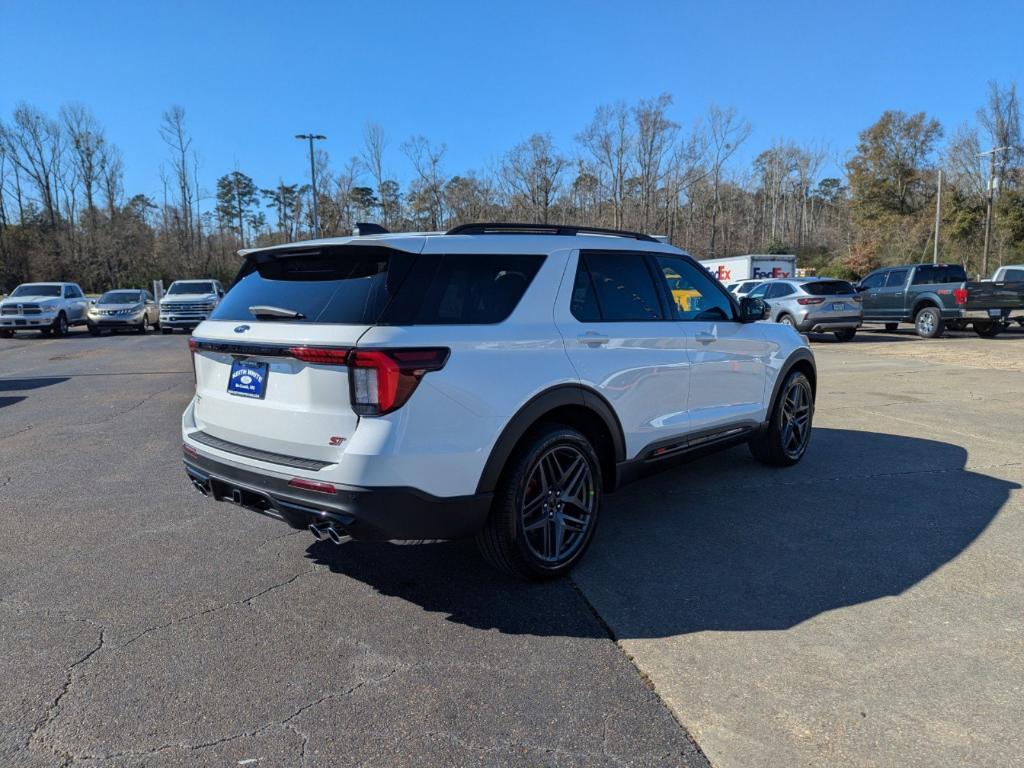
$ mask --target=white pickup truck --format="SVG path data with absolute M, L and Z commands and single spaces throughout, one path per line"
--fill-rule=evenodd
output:
M 15 331 L 28 330 L 40 331 L 44 335 L 52 334 L 64 336 L 71 326 L 86 325 L 89 302 L 77 283 L 55 282 L 51 283 L 28 283 L 17 286 L 11 294 L 0 302 L 0 337 L 10 338 Z
M 171 334 L 175 328 L 190 330 L 194 328 L 211 314 L 224 296 L 224 289 L 219 281 L 211 279 L 176 280 L 167 290 L 160 302 L 160 329 L 163 334 Z

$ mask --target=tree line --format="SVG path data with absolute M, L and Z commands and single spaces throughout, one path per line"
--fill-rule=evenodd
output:
M 55 116 L 23 103 L 0 123 L 0 290 L 28 280 L 75 280 L 91 291 L 189 276 L 211 276 L 230 281 L 238 265 L 238 249 L 310 238 L 314 194 L 323 236 L 348 235 L 357 221 L 374 221 L 392 230 L 442 230 L 473 221 L 576 223 L 660 234 L 700 259 L 754 252 L 796 253 L 800 264 L 828 275 L 855 277 L 883 264 L 930 260 L 934 244 L 934 220 L 941 173 L 940 258 L 981 273 L 988 205 L 992 204 L 989 265 L 1024 261 L 1024 151 L 1017 86 L 991 83 L 976 114 L 947 135 L 938 121 L 924 113 L 885 112 L 861 132 L 856 146 L 845 151 L 779 139 L 747 161 L 752 125 L 733 109 L 713 105 L 686 125 L 676 113 L 671 95 L 599 106 L 566 147 L 556 145 L 549 133 L 537 132 L 509 149 L 488 169 L 453 172 L 447 160 L 447 144 L 418 135 L 396 143 L 380 124 L 365 125 L 360 148 L 339 164 L 322 148 L 315 152 L 316 190 L 302 179 L 256 181 L 237 167 L 218 178 L 214 190 L 204 189 L 199 178 L 200 153 L 181 106 L 168 108 L 156 126 L 166 151 L 158 169 L 162 192 L 157 197 L 125 189 L 123 158 L 97 118 L 82 104 L 64 105 Z

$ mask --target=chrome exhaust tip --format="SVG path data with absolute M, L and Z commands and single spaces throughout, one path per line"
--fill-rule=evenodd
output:
M 325 533 L 327 529 L 327 526 L 322 527 L 314 523 L 308 525 L 308 528 L 316 540 L 323 540 L 325 537 Z
M 341 530 L 332 525 L 327 528 L 327 533 L 333 543 L 337 545 L 340 545 L 350 540 L 350 536 L 346 534 Z
M 207 496 L 209 495 L 209 490 L 206 485 L 206 484 L 194 478 L 190 478 L 193 485 L 202 495 Z

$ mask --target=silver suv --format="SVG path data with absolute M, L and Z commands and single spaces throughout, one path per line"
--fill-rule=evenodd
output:
M 761 298 L 769 304 L 771 321 L 789 325 L 801 332 L 832 332 L 839 341 L 851 341 L 862 323 L 862 298 L 848 281 L 825 278 L 767 279 L 748 294 L 752 298 Z

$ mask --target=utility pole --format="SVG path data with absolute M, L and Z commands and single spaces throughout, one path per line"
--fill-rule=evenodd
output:
M 316 175 L 314 156 L 314 146 L 313 142 L 316 140 L 324 140 L 328 137 L 317 134 L 300 134 L 295 136 L 296 139 L 304 140 L 308 140 L 309 144 L 309 152 L 311 173 L 313 213 L 313 235 L 315 239 L 320 237 L 320 230 L 318 214 Z
M 938 170 L 936 209 L 935 218 L 934 249 L 933 252 L 933 264 L 938 264 L 939 250 L 940 223 L 941 219 L 941 205 L 942 183 L 942 169 Z
M 989 175 L 985 227 L 983 256 L 981 276 L 986 278 L 989 273 L 988 266 L 990 247 L 992 210 L 996 184 L 995 167 L 995 156 L 997 152 L 1006 151 L 1011 147 L 1003 146 L 979 153 L 979 157 L 988 155 L 990 159 L 990 171 Z

